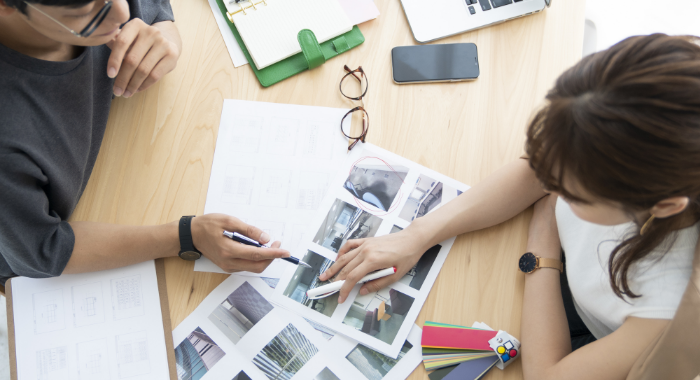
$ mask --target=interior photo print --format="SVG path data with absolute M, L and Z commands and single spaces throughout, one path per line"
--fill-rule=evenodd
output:
M 406 340 L 396 360 L 368 348 L 363 345 L 359 344 L 347 355 L 346 359 L 352 363 L 368 380 L 381 380 L 411 349 L 414 346 Z
M 235 344 L 256 324 L 271 311 L 273 310 L 273 306 L 246 281 L 235 290 L 209 315 L 208 319 L 225 335 Z
M 351 169 L 350 173 L 343 186 L 349 192 L 356 198 L 365 202 L 383 211 L 388 211 L 401 187 L 406 176 L 408 174 L 409 168 L 397 165 L 389 165 L 383 161 L 375 158 L 367 157 L 358 163 Z
M 407 285 L 416 290 L 420 290 L 442 247 L 439 244 L 432 247 L 422 255 L 417 264 L 403 276 L 399 282 Z M 390 234 L 395 233 L 404 229 L 395 225 L 391 229 Z
M 219 360 L 225 356 L 224 352 L 201 328 L 197 327 L 192 333 L 187 336 L 175 349 L 176 368 L 178 376 L 178 380 L 200 380 Z
M 313 240 L 316 244 L 320 245 L 336 253 L 348 240 L 365 238 L 374 236 L 382 223 L 382 219 L 369 213 L 364 211 L 358 207 L 349 204 L 339 199 L 336 199 L 316 234 Z
M 327 367 L 325 367 L 320 373 L 313 378 L 313 380 L 341 380 Z
M 339 293 L 324 298 L 313 300 L 309 299 L 306 294 L 307 291 L 330 283 L 330 281 L 323 282 L 318 279 L 319 275 L 327 270 L 334 262 L 328 259 L 323 256 L 309 250 L 301 260 L 309 264 L 312 268 L 307 268 L 299 265 L 283 293 L 283 295 L 311 309 L 327 316 L 331 317 L 337 306 Z
M 409 195 L 407 201 L 399 214 L 400 218 L 409 222 L 426 215 L 433 210 L 440 204 L 446 203 L 460 195 L 462 192 L 430 177 L 426 175 L 422 174 L 418 178 L 414 187 Z
M 392 288 L 384 288 L 378 292 L 368 294 L 364 296 L 358 295 L 353 301 L 353 303 L 345 317 L 343 323 L 384 342 L 391 345 L 399 331 L 415 299 Z
M 241 371 L 235 376 L 230 380 L 253 380 L 243 371 Z
M 315 346 L 290 323 L 262 349 L 260 353 L 255 356 L 253 363 L 271 380 L 289 380 L 318 352 L 318 348 Z

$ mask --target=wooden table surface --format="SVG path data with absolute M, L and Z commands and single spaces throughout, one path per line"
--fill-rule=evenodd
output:
M 118 98 L 113 102 L 105 138 L 92 176 L 72 219 L 136 225 L 153 225 L 177 220 L 183 215 L 203 213 L 222 107 L 224 98 L 344 108 L 353 106 L 339 94 L 337 86 L 344 63 L 353 68 L 362 65 L 371 81 L 366 107 L 373 121 L 367 141 L 470 185 L 522 154 L 527 122 L 558 75 L 581 58 L 585 0 L 558 0 L 542 13 L 437 41 L 441 43 L 474 42 L 478 46 L 481 75 L 477 81 L 447 84 L 395 85 L 391 78 L 390 49 L 396 46 L 415 44 L 399 0 L 375 0 L 382 16 L 359 26 L 367 42 L 313 70 L 301 74 L 268 88 L 261 87 L 248 66 L 234 68 L 206 0 L 171 0 L 184 48 L 176 69 L 148 91 L 127 99 Z M 481 321 L 519 337 L 524 277 L 517 269 L 516 261 L 525 249 L 529 210 L 511 220 L 489 229 L 459 236 L 418 318 L 419 325 L 428 320 L 463 325 Z M 173 258 L 166 260 L 167 286 L 173 328 L 179 324 L 227 275 L 194 272 L 192 263 Z M 485 379 L 522 379 L 520 360 L 504 371 L 492 370 Z M 421 364 L 409 379 L 428 379 Z

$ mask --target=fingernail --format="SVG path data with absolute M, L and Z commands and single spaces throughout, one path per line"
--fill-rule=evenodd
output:
M 369 293 L 368 289 L 364 288 L 361 288 L 360 292 L 361 296 L 362 294 L 363 296 L 368 294 Z
M 268 233 L 264 232 L 260 235 L 260 240 L 261 242 L 266 243 L 270 241 L 270 235 Z
M 114 87 L 114 95 L 119 96 L 121 96 L 123 93 L 123 89 L 119 87 Z
M 123 95 L 125 98 L 128 98 L 132 96 L 132 93 L 131 92 L 127 90 Z
M 108 77 L 111 78 L 115 78 L 117 74 L 117 73 L 116 69 L 113 67 L 109 67 L 108 70 Z
M 341 304 L 345 301 L 345 297 L 341 296 L 339 296 L 338 301 L 339 304 Z
M 291 257 L 291 253 L 287 251 L 285 251 L 284 256 L 285 257 Z

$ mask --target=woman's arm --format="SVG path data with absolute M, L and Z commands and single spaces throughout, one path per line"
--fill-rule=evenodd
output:
M 76 273 L 97 271 L 120 267 L 158 258 L 177 256 L 180 250 L 178 222 L 154 226 L 129 226 L 87 222 L 70 222 L 75 236 L 75 242 L 73 252 L 63 273 Z M 242 271 L 262 272 L 275 258 L 288 257 L 290 253 L 279 248 L 280 242 L 275 242 L 271 248 L 258 248 L 240 244 L 223 236 L 222 232 L 226 230 L 240 233 L 265 243 L 271 238 L 260 229 L 246 224 L 238 219 L 221 214 L 208 214 L 193 218 L 191 226 L 194 245 L 205 256 L 227 272 Z
M 398 271 L 394 275 L 367 283 L 361 288 L 361 295 L 376 291 L 397 281 L 416 264 L 424 252 L 434 245 L 448 238 L 464 233 L 489 227 L 510 219 L 531 205 L 545 194 L 526 160 L 518 159 L 495 172 L 480 183 L 448 203 L 427 215 L 414 221 L 409 227 L 399 233 L 368 239 L 349 240 L 340 250 L 336 262 L 320 279 L 324 281 L 339 272 L 338 279 L 345 279 L 346 282 L 340 292 L 339 302 L 343 302 L 356 282 L 371 271 L 396 266 Z
M 668 321 L 655 319 L 628 318 L 620 328 L 604 338 L 587 345 L 572 353 L 569 330 L 561 293 L 559 270 L 548 268 L 541 268 L 530 274 L 526 274 L 521 327 L 522 354 L 524 378 L 530 380 L 568 379 L 573 380 L 621 380 L 625 379 L 636 359 L 660 333 Z M 539 257 L 560 259 L 561 246 L 557 230 L 554 208 L 557 197 L 549 196 L 537 202 L 530 226 L 527 251 L 532 252 Z

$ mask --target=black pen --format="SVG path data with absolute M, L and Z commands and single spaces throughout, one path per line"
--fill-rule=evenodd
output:
M 261 248 L 269 248 L 269 246 L 261 244 L 258 242 L 243 235 L 236 232 L 231 232 L 224 230 L 223 235 L 229 238 L 242 244 L 253 246 Z M 302 266 L 310 269 L 314 269 L 310 265 L 299 259 L 295 257 L 291 256 L 292 257 L 281 258 L 284 260 L 293 264 Z

